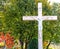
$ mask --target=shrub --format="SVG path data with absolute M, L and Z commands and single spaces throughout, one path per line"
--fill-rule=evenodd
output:
M 32 39 L 28 46 L 28 49 L 38 49 L 38 40 L 34 38 L 35 39 Z

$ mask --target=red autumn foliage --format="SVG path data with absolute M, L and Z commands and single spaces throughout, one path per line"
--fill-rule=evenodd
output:
M 4 35 L 3 33 L 0 33 L 0 39 L 1 39 L 5 41 L 5 43 L 8 48 L 12 48 L 14 45 L 14 37 L 13 37 L 8 33 Z M 1 41 L 2 40 L 0 40 L 0 41 Z

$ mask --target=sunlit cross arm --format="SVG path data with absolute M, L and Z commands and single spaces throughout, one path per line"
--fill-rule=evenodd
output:
M 36 16 L 23 16 L 23 20 L 37 20 L 39 18 Z
M 42 20 L 57 20 L 57 16 L 44 16 L 43 15 Z

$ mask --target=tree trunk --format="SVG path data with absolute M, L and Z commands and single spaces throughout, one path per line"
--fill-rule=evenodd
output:
M 21 42 L 21 49 L 23 49 L 23 42 Z
M 20 40 L 21 48 L 22 49 L 23 49 L 23 41 Z
M 28 45 L 28 42 L 26 42 L 25 45 L 25 49 L 27 49 Z
M 49 49 L 49 47 L 51 43 L 51 41 L 50 41 L 46 48 L 47 49 Z

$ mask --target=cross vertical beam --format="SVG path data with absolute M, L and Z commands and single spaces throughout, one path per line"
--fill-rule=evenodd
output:
M 43 44 L 42 33 L 42 27 L 43 29 L 42 24 L 42 3 L 38 3 L 38 17 L 39 15 L 38 20 L 38 49 L 43 49 Z

